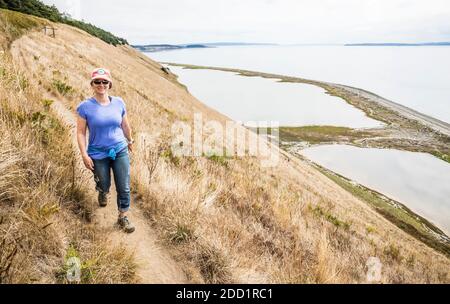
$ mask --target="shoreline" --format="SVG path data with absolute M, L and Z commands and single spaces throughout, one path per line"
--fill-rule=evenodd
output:
M 405 232 L 430 247 L 444 254 L 450 258 L 450 236 L 445 232 L 430 221 L 413 211 L 404 204 L 389 197 L 378 191 L 372 189 L 322 166 L 305 157 L 297 151 L 280 147 L 282 153 L 286 158 L 295 163 L 302 161 L 306 162 L 322 174 L 355 197 L 372 207 L 376 212 Z
M 382 105 L 398 112 L 399 114 L 408 118 L 417 120 L 435 130 L 445 135 L 450 136 L 450 124 L 446 122 L 433 117 L 408 107 L 392 101 L 382 97 L 376 94 L 366 90 L 354 87 L 349 86 L 330 83 L 332 85 L 344 88 L 349 91 L 355 93 L 359 94 L 363 97 L 367 98 Z
M 430 246 L 444 253 L 450 257 L 450 238 L 446 232 L 419 214 L 414 212 L 404 204 L 387 196 L 380 192 L 363 185 L 355 181 L 322 166 L 306 158 L 300 154 L 295 153 L 296 156 L 309 163 L 320 172 L 354 195 L 368 203 L 379 213 L 411 235 L 415 237 Z M 365 195 L 369 195 L 377 198 L 369 200 L 361 197 Z M 394 212 L 390 211 L 389 209 L 397 210 Z M 401 216 L 395 215 L 400 213 Z
M 321 87 L 328 91 L 326 87 L 329 86 L 336 88 L 345 90 L 349 93 L 356 94 L 363 98 L 366 98 L 373 102 L 397 112 L 401 115 L 408 119 L 414 119 L 428 126 L 436 131 L 448 136 L 450 136 L 450 124 L 428 115 L 380 96 L 374 93 L 360 88 L 334 83 L 289 76 L 269 73 L 230 68 L 215 67 L 173 63 L 167 62 L 162 62 L 160 63 L 173 66 L 177 66 L 189 69 L 206 69 L 237 73 L 243 76 L 260 77 L 274 79 L 279 79 L 283 82 L 297 82 L 310 84 Z M 359 108 L 364 111 L 366 110 Z
M 374 128 L 365 128 L 357 140 L 353 139 L 339 138 L 333 141 L 343 144 L 352 144 L 360 147 L 391 148 L 408 151 L 429 153 L 445 161 L 450 163 L 450 124 L 421 113 L 407 107 L 388 100 L 373 93 L 365 90 L 344 85 L 301 78 L 239 69 L 203 66 L 165 62 L 160 63 L 187 69 L 205 69 L 236 73 L 241 76 L 254 77 L 260 77 L 277 80 L 281 82 L 302 83 L 309 84 L 323 88 L 328 95 L 339 97 L 349 104 L 365 112 L 367 116 L 384 123 L 385 126 Z M 300 142 L 305 140 L 300 136 L 295 142 Z M 287 127 L 279 126 L 285 129 L 296 127 Z M 352 129 L 357 133 L 361 129 Z M 323 143 L 329 143 L 328 137 Z
M 160 62 L 167 65 L 176 66 L 188 69 L 206 69 L 237 73 L 239 76 L 260 77 L 278 80 L 282 82 L 305 83 L 323 88 L 327 94 L 339 97 L 349 104 L 363 111 L 369 117 L 385 123 L 383 127 L 358 129 L 345 128 L 344 136 L 336 136 L 334 128 L 340 127 L 326 126 L 280 127 L 280 149 L 285 150 L 286 156 L 293 160 L 297 158 L 307 161 L 320 172 L 356 197 L 364 201 L 375 209 L 382 216 L 407 233 L 429 246 L 450 257 L 450 237 L 435 225 L 418 214 L 410 210 L 407 206 L 380 193 L 342 176 L 313 162 L 306 159 L 298 153 L 289 145 L 308 144 L 312 143 L 309 134 L 290 132 L 287 142 L 283 140 L 283 133 L 288 133 L 292 130 L 301 130 L 309 128 L 316 128 L 319 134 L 312 145 L 330 144 L 330 135 L 333 143 L 353 145 L 364 148 L 390 148 L 415 152 L 422 152 L 429 153 L 445 161 L 450 163 L 450 125 L 444 122 L 388 100 L 369 91 L 344 85 L 281 75 L 237 69 Z M 347 132 L 352 132 L 354 136 L 348 136 Z

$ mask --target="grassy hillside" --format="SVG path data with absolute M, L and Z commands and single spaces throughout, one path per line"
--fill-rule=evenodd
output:
M 56 118 L 49 109 L 51 101 L 43 98 L 41 89 L 31 84 L 27 74 L 20 71 L 8 53 L 0 54 L 0 167 L 0 283 L 47 283 L 66 282 L 66 259 L 73 256 L 81 258 L 84 263 L 82 267 L 82 283 L 134 282 L 134 267 L 133 256 L 120 247 L 111 251 L 106 250 L 106 240 L 102 232 L 90 223 L 92 211 L 92 202 L 84 195 L 81 183 L 75 183 L 76 175 L 73 164 L 74 156 L 70 147 L 70 137 L 68 131 Z M 6 20 L 14 20 L 7 24 L 8 32 L 4 26 L 0 32 L 3 38 L 12 39 L 24 33 L 38 23 L 35 18 L 26 18 L 22 15 L 7 12 Z M 1 21 L 5 25 L 5 14 L 2 10 Z
M 55 39 L 38 32 L 27 32 L 13 42 L 4 62 L 5 69 L 17 68 L 14 87 L 1 86 L 2 119 L 13 127 L 2 126 L 2 146 L 21 154 L 9 157 L 1 156 L 0 165 L 9 169 L 0 171 L 1 193 L 10 193 L 0 197 L 1 203 L 9 208 L 3 214 L 2 231 L 20 226 L 14 223 L 28 223 L 26 238 L 40 239 L 39 247 L 26 247 L 22 254 L 30 253 L 29 257 L 41 265 L 48 281 L 58 281 L 55 269 L 61 269 L 71 243 L 87 265 L 95 265 L 96 273 L 109 273 L 113 281 L 132 282 L 134 261 L 129 251 L 118 248 L 105 257 L 100 248 L 105 245 L 95 226 L 90 225 L 83 214 L 96 214 L 89 203 L 92 197 L 82 198 L 86 188 L 92 185 L 80 178 L 72 178 L 73 160 L 68 130 L 64 129 L 46 106 L 51 100 L 62 103 L 74 116 L 76 104 L 91 94 L 88 74 L 94 67 L 105 66 L 111 69 L 115 83 L 112 94 L 124 98 L 137 141 L 136 150 L 132 156 L 132 179 L 133 205 L 146 213 L 148 223 L 156 233 L 160 243 L 183 269 L 190 282 L 224 283 L 229 282 L 312 283 L 353 283 L 366 281 L 367 261 L 372 256 L 379 258 L 383 265 L 381 282 L 450 282 L 450 260 L 397 228 L 372 209 L 301 160 L 283 156 L 278 167 L 264 168 L 257 157 L 177 157 L 170 152 L 171 126 L 176 121 L 192 123 L 194 113 L 202 113 L 204 121 L 212 119 L 225 124 L 226 117 L 203 105 L 178 84 L 174 76 L 163 73 L 160 65 L 128 46 L 114 47 L 64 24 L 54 24 L 60 34 Z M 15 266 L 5 274 L 5 280 L 19 281 L 24 271 Z M 115 267 L 104 271 L 102 264 L 105 258 L 113 259 Z M 45 210 L 37 225 L 30 225 L 28 219 Z M 106 277 L 88 277 L 87 282 L 100 282 Z M 27 202 L 28 214 L 20 211 L 22 201 Z M 7 244 L 17 244 L 11 233 Z M 8 251 L 3 247 L 1 252 L 15 252 L 14 246 Z M 80 233 L 71 234 L 67 226 Z M 40 157 L 39 161 L 31 162 L 32 157 Z M 16 131 L 22 122 L 24 130 Z M 69 219 L 68 224 L 62 221 L 63 216 Z M 19 194 L 29 198 L 25 201 Z M 50 222 L 55 223 L 43 229 Z
M 43 282 L 52 283 L 65 281 L 65 260 L 72 256 L 80 257 L 84 262 L 81 280 L 86 283 L 133 282 L 134 267 L 132 256 L 121 248 L 117 248 L 113 251 L 106 250 L 105 238 L 97 228 L 89 223 L 92 203 L 84 196 L 81 184 L 74 182 L 73 155 L 70 148 L 68 132 L 49 111 L 49 101 L 44 99 L 37 88 L 30 86 L 27 77 L 16 69 L 8 56 L 0 55 L 0 131 L 2 135 L 0 141 L 0 228 L 2 232 L 0 239 L 0 283 L 20 283 Z
M 55 6 L 48 6 L 38 0 L 0 0 L 0 9 L 6 9 L 31 15 L 47 19 L 48 20 L 54 22 L 64 23 L 78 28 L 106 42 L 115 46 L 119 45 L 128 44 L 126 40 L 118 37 L 109 32 L 108 32 L 89 23 L 72 19 L 71 17 L 61 13 L 58 10 Z
M 42 27 L 47 24 L 43 19 L 38 18 L 19 13 L 13 12 L 8 10 L 0 9 L 0 31 L 2 34 L 0 37 L 0 46 L 3 50 L 7 50 L 10 46 L 12 42 L 18 38 L 24 33 L 36 28 Z

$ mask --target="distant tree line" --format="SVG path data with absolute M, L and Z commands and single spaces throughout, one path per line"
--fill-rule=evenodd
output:
M 66 14 L 62 14 L 54 5 L 50 6 L 45 4 L 38 0 L 0 0 L 0 8 L 2 8 L 20 12 L 44 18 L 54 22 L 64 23 L 81 29 L 94 36 L 99 38 L 104 41 L 115 46 L 118 45 L 129 44 L 125 39 L 117 37 L 111 33 L 97 27 L 89 23 L 72 19 L 71 17 Z

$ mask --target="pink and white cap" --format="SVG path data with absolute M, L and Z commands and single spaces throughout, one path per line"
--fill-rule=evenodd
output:
M 104 68 L 97 68 L 93 70 L 91 74 L 91 81 L 97 79 L 102 79 L 110 81 L 112 84 L 112 79 L 110 71 Z

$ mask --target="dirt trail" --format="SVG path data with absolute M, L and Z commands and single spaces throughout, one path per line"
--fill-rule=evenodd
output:
M 109 241 L 112 247 L 123 245 L 130 251 L 134 253 L 136 262 L 138 264 L 137 275 L 141 283 L 187 283 L 187 279 L 179 266 L 159 244 L 155 233 L 149 225 L 142 211 L 136 205 L 130 209 L 129 216 L 136 228 L 135 232 L 131 234 L 127 234 L 119 230 L 115 225 L 117 218 L 117 210 L 116 203 L 115 188 L 111 187 L 109 205 L 104 208 L 97 208 L 94 215 L 94 222 L 108 235 Z M 72 136 L 72 143 L 77 155 L 79 156 L 76 139 L 76 119 L 74 114 L 66 108 L 64 104 L 56 100 L 55 96 L 50 95 L 45 97 L 56 101 L 52 105 L 52 109 L 58 116 L 70 129 Z M 80 157 L 76 165 L 78 170 L 85 173 L 87 178 L 90 173 L 85 170 Z M 96 193 L 93 185 L 88 191 L 95 201 L 96 199 Z

